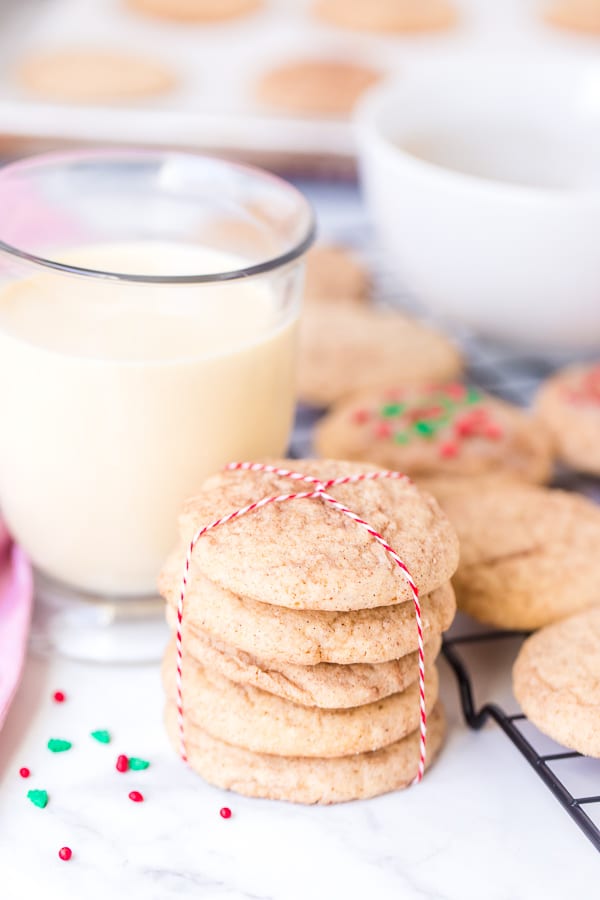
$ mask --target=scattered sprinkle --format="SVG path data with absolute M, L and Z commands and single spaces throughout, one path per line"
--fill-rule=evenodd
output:
M 433 436 L 435 432 L 435 426 L 431 423 L 423 420 L 419 420 L 414 423 L 414 429 L 417 433 L 427 437 Z
M 381 411 L 382 415 L 387 418 L 400 416 L 404 412 L 405 408 L 405 404 L 397 403 L 390 403 L 385 405 L 384 405 Z
M 401 445 L 407 444 L 410 440 L 410 436 L 405 432 L 397 432 L 394 436 L 394 442 Z
M 117 757 L 116 765 L 116 769 L 121 773 L 126 772 L 129 768 L 130 762 L 127 756 L 122 754 Z
M 132 757 L 129 760 L 129 768 L 134 771 L 138 771 L 147 769 L 150 765 L 149 761 L 140 758 Z
M 54 701 L 57 703 L 61 703 L 65 702 L 66 698 L 66 694 L 62 691 L 55 691 L 52 696 Z
M 23 778 L 29 778 L 31 773 L 29 768 L 27 767 L 23 767 L 19 769 L 19 775 Z
M 72 851 L 70 847 L 64 846 L 58 851 L 58 855 L 61 860 L 65 861 L 69 861 L 72 857 Z
M 145 801 L 144 800 L 144 798 L 142 794 L 138 791 L 133 790 L 135 791 L 131 791 L 128 795 L 129 799 L 136 803 Z
M 31 790 L 27 792 L 27 797 L 33 805 L 37 807 L 42 809 L 46 807 L 48 802 L 48 795 L 47 791 L 43 790 Z
M 227 807 L 224 807 L 220 809 L 220 815 L 223 819 L 227 819 L 231 818 L 232 814 L 232 813 L 231 809 Z
M 97 730 L 90 733 L 91 737 L 100 743 L 105 744 L 109 744 L 111 740 L 110 733 L 106 730 Z
M 72 746 L 72 742 L 62 739 L 54 738 L 48 739 L 47 747 L 51 752 L 56 753 L 64 752 L 69 750 Z
M 375 436 L 378 438 L 386 438 L 392 436 L 392 426 L 387 422 L 378 422 L 375 427 Z

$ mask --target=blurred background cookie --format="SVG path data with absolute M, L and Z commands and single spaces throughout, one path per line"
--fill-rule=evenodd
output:
M 520 409 L 474 388 L 455 382 L 440 386 L 411 388 L 387 387 L 359 394 L 340 402 L 317 426 L 315 443 L 318 454 L 352 460 L 362 459 L 404 472 L 414 478 L 437 476 L 472 477 L 494 473 L 507 474 L 533 483 L 549 480 L 552 468 L 551 442 L 545 428 Z
M 306 258 L 305 287 L 304 296 L 306 302 L 363 302 L 368 299 L 370 291 L 370 276 L 366 270 L 351 252 L 338 245 L 319 244 L 310 250 Z
M 600 596 L 600 562 L 597 554 L 600 543 L 600 507 L 581 495 L 514 482 L 499 482 L 487 479 L 484 486 L 477 483 L 468 488 L 436 493 L 438 500 L 457 530 L 460 544 L 460 563 L 453 580 L 459 608 L 481 622 L 501 628 L 525 630 L 539 628 L 598 603 Z
M 361 94 L 381 79 L 381 73 L 371 67 L 357 63 L 323 59 L 307 59 L 284 64 L 265 73 L 257 84 L 256 95 L 260 103 L 280 112 L 305 115 L 342 116 L 350 113 Z
M 316 308 L 306 307 L 301 321 L 298 372 L 298 395 L 301 400 L 314 406 L 325 407 L 348 395 L 364 389 L 392 383 L 401 385 L 452 379 L 461 373 L 463 364 L 459 351 L 444 335 L 413 319 L 398 312 L 363 309 L 356 305 L 328 305 Z
M 523 644 L 513 669 L 513 686 L 515 695 L 527 717 L 543 732 L 564 746 L 586 755 L 600 758 L 600 605 L 537 632 Z
M 600 363 L 592 366 L 574 365 L 560 371 L 543 384 L 537 396 L 536 407 L 539 418 L 552 435 L 559 458 L 575 470 L 600 476 Z
M 107 50 L 73 48 L 34 53 L 22 61 L 16 71 L 15 76 L 21 86 L 29 92 L 45 99 L 60 102 L 78 102 L 93 103 L 116 102 L 132 98 L 161 94 L 172 89 L 177 82 L 174 73 L 160 62 L 140 57 Z
M 556 0 L 547 10 L 545 14 L 546 22 L 567 29 L 593 33 L 600 33 L 600 0 Z
M 137 12 L 161 18 L 183 21 L 196 22 L 211 22 L 233 18 L 253 12 L 262 7 L 264 0 L 126 0 L 126 5 Z
M 314 7 L 315 15 L 327 22 L 342 27 L 372 31 L 406 32 L 442 29 L 453 25 L 457 17 L 454 7 L 444 0 L 317 0 Z

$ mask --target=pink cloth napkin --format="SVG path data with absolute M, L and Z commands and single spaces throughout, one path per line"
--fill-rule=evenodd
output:
M 12 541 L 4 525 L 0 519 L 0 728 L 3 723 L 19 683 L 26 651 L 33 600 L 33 579 L 30 565 L 22 550 Z

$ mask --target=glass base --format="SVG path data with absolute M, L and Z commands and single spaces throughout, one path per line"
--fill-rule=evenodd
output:
M 169 631 L 164 614 L 164 601 L 158 596 L 131 597 L 99 596 L 72 589 L 40 573 L 34 572 L 35 603 L 31 634 L 31 648 L 34 653 L 45 655 L 56 653 L 73 659 L 98 663 L 114 663 L 137 664 L 159 661 L 162 656 L 169 637 Z

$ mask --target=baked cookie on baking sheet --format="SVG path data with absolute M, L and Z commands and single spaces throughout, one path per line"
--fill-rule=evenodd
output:
M 536 400 L 536 409 L 538 417 L 551 434 L 560 460 L 577 471 L 600 476 L 600 363 L 593 365 L 574 365 L 559 371 L 543 383 Z
M 598 603 L 600 598 L 600 507 L 581 495 L 509 481 L 494 484 L 490 478 L 482 485 L 476 483 L 468 489 L 437 493 L 442 505 L 457 530 L 460 543 L 460 563 L 453 580 L 459 608 L 481 622 L 502 628 L 528 630 L 539 628 Z
M 195 546 L 193 558 L 203 575 L 222 588 L 244 598 L 293 609 L 338 611 L 363 610 L 412 600 L 412 594 L 405 578 L 384 548 L 352 520 L 325 502 L 298 502 L 267 505 L 206 534 Z M 434 498 L 421 491 L 406 478 L 379 477 L 329 487 L 330 494 L 368 522 L 393 547 L 407 567 L 423 595 L 448 582 L 458 563 L 458 545 L 455 532 Z M 288 493 L 301 483 L 273 472 L 240 469 L 224 471 L 207 479 L 198 494 L 185 503 L 178 523 L 183 546 L 187 546 L 198 528 L 220 517 L 224 511 L 240 509 L 260 498 Z M 292 469 L 310 477 L 328 480 L 382 472 L 377 466 L 331 460 L 275 461 L 273 465 Z
M 316 16 L 327 23 L 342 27 L 368 31 L 376 31 L 396 33 L 425 31 L 449 28 L 455 23 L 457 16 L 454 6 L 447 0 L 316 0 L 313 8 Z
M 321 306 L 307 305 L 301 318 L 297 384 L 299 400 L 318 407 L 326 407 L 343 398 L 362 390 L 392 383 L 398 385 L 446 381 L 459 376 L 463 368 L 463 360 L 457 348 L 441 333 L 399 312 L 377 310 L 346 304 L 329 304 Z
M 266 72 L 257 84 L 256 97 L 261 104 L 279 112 L 297 115 L 346 116 L 351 112 L 362 93 L 383 77 L 381 72 L 369 66 L 355 62 L 331 59 L 305 59 L 286 63 Z
M 419 686 L 417 681 L 403 691 L 366 705 L 343 709 L 323 709 L 296 704 L 255 687 L 234 683 L 199 663 L 184 652 L 182 671 L 182 697 L 186 718 L 216 738 L 249 750 L 281 756 L 338 757 L 373 751 L 402 739 L 418 728 L 420 719 Z M 166 695 L 174 703 L 176 699 L 176 655 L 174 639 L 165 655 L 162 671 Z M 438 696 L 438 673 L 433 665 L 426 674 L 425 686 L 427 709 L 431 711 Z
M 395 660 L 417 651 L 418 643 L 413 601 L 396 605 L 345 612 L 317 611 L 293 609 L 253 601 L 217 587 L 203 577 L 196 565 L 192 563 L 185 603 L 183 629 L 184 645 L 188 643 L 188 633 L 198 630 L 209 634 L 213 639 L 235 647 L 244 652 L 275 663 L 313 666 L 320 663 L 347 664 L 375 664 Z M 451 626 L 456 610 L 456 602 L 452 586 L 448 583 L 421 598 L 423 636 L 425 645 Z M 162 572 L 159 583 L 160 592 L 167 601 L 167 621 L 174 630 L 177 626 L 177 607 L 184 561 L 184 553 L 173 557 Z M 193 633 L 190 639 L 193 647 Z
M 91 49 L 66 49 L 35 52 L 20 62 L 15 73 L 16 80 L 28 92 L 46 100 L 75 103 L 113 103 L 141 97 L 158 95 L 171 90 L 176 84 L 176 78 L 172 71 L 157 61 L 110 50 Z
M 191 627 L 186 634 L 185 653 L 208 669 L 240 685 L 249 685 L 300 705 L 328 709 L 344 709 L 372 703 L 390 695 L 404 691 L 418 680 L 418 653 L 414 651 L 398 659 L 376 664 L 358 664 L 341 665 L 322 663 L 315 665 L 296 665 L 292 663 L 263 660 L 211 637 L 207 632 Z M 424 648 L 425 671 L 434 664 L 441 647 L 441 634 L 432 634 Z
M 461 383 L 416 387 L 388 387 L 364 392 L 340 402 L 320 421 L 316 428 L 315 445 L 317 452 L 323 456 L 368 461 L 405 473 L 417 480 L 434 476 L 461 477 L 501 474 L 532 482 L 546 482 L 551 475 L 553 459 L 551 441 L 546 429 L 521 409 Z M 600 414 L 598 419 L 600 436 Z
M 306 265 L 304 298 L 307 303 L 367 303 L 370 292 L 370 277 L 367 271 L 350 251 L 340 245 L 317 244 L 306 254 Z
M 545 14 L 545 20 L 551 24 L 567 29 L 596 34 L 600 34 L 600 0 L 555 0 L 549 4 Z
M 263 6 L 263 0 L 125 0 L 127 6 L 136 11 L 150 16 L 184 22 L 208 23 L 240 17 L 256 11 Z
M 560 622 L 549 626 L 527 639 L 521 649 L 513 669 L 513 685 L 515 695 L 527 717 L 544 733 L 565 746 L 586 755 L 600 758 L 600 605 Z
M 186 751 L 189 765 L 211 784 L 248 796 L 310 804 L 318 803 L 325 804 L 368 798 L 410 786 L 415 777 L 419 761 L 419 732 L 415 731 L 401 740 L 375 751 L 337 758 L 286 757 L 257 753 L 231 745 L 213 737 L 195 724 L 188 722 L 185 729 Z M 443 707 L 438 702 L 428 719 L 428 742 L 427 767 L 433 763 L 442 745 L 446 729 Z M 168 702 L 165 713 L 168 736 L 177 752 L 180 748 L 176 706 Z

